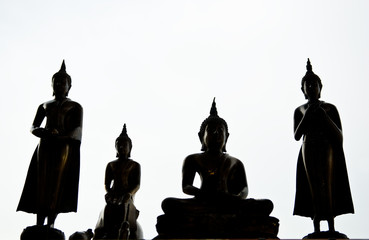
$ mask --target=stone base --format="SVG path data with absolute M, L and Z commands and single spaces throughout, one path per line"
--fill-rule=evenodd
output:
M 345 234 L 337 232 L 337 231 L 332 232 L 330 231 L 327 231 L 323 232 L 316 232 L 309 234 L 302 239 L 349 239 Z
M 95 228 L 95 233 L 93 239 L 94 240 L 105 240 L 117 239 L 119 234 L 119 229 L 116 229 L 113 231 L 110 230 L 112 229 L 98 228 L 96 230 Z M 136 223 L 136 228 L 133 228 L 129 229 L 129 239 L 143 239 L 143 232 L 141 227 L 139 223 L 137 221 Z
M 268 216 L 238 216 L 235 214 L 208 214 L 196 215 L 187 214 L 183 215 L 162 215 L 157 218 L 157 223 L 156 228 L 159 235 L 154 239 L 220 239 L 222 238 L 227 239 L 236 238 L 240 239 L 255 238 L 272 238 L 277 239 L 277 236 L 279 228 L 279 220 L 276 218 Z
M 23 240 L 65 240 L 65 236 L 63 232 L 57 229 L 49 227 L 50 226 L 42 226 L 34 225 L 36 226 L 31 226 L 24 229 L 21 235 L 20 239 Z

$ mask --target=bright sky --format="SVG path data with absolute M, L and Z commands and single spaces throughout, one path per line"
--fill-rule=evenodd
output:
M 280 219 L 279 238 L 301 238 L 314 230 L 311 219 L 293 215 L 297 155 L 301 144 L 293 139 L 293 110 L 306 101 L 299 87 L 305 72 L 306 59 L 310 58 L 314 71 L 323 81 L 322 100 L 335 104 L 339 111 L 343 126 L 345 152 L 353 200 L 356 213 L 336 217 L 336 229 L 352 238 L 368 238 L 367 222 L 369 195 L 367 184 L 369 180 L 368 124 L 369 54 L 368 1 L 228 1 L 208 0 L 164 1 L 137 1 L 129 0 L 95 1 L 2 1 L 0 3 L 0 69 L 2 92 L 0 99 L 1 124 L 0 146 L 2 166 L 0 172 L 2 195 L 0 228 L 3 239 L 17 239 L 24 228 L 35 224 L 35 215 L 15 211 L 20 197 L 30 160 L 38 139 L 29 132 L 38 105 L 52 98 L 51 76 L 59 70 L 63 58 L 72 79 L 72 88 L 68 96 L 83 105 L 84 115 L 78 212 L 58 215 L 55 226 L 64 231 L 67 237 L 74 232 L 94 228 L 100 212 L 104 206 L 104 173 L 106 164 L 115 159 L 114 143 L 125 122 L 133 143 L 132 158 L 141 164 L 142 172 L 141 188 L 136 195 L 136 205 L 140 212 L 139 220 L 147 240 L 156 236 L 156 217 L 162 214 L 160 202 L 167 197 L 188 197 L 181 192 L 181 168 L 183 159 L 188 155 L 200 151 L 201 146 L 197 134 L 201 123 L 208 115 L 213 97 L 216 97 L 218 112 L 228 123 L 230 133 L 227 148 L 229 154 L 240 159 L 245 165 L 251 198 L 266 198 L 272 200 L 275 206 L 272 215 Z

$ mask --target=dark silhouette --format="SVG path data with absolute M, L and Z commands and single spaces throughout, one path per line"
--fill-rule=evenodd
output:
M 202 151 L 205 152 L 189 155 L 184 161 L 182 171 L 182 188 L 184 193 L 195 196 L 191 199 L 186 199 L 168 198 L 163 201 L 162 208 L 165 214 L 158 218 L 157 230 L 159 234 L 158 238 L 207 238 L 262 237 L 276 237 L 278 230 L 278 220 L 269 216 L 273 208 L 273 203 L 269 200 L 264 200 L 246 199 L 248 192 L 248 187 L 244 167 L 241 161 L 225 153 L 226 149 L 226 143 L 229 136 L 227 122 L 218 116 L 215 101 L 213 101 L 210 115 L 202 124 L 198 135 L 202 144 Z M 193 185 L 195 174 L 199 174 L 201 179 L 201 187 L 199 188 Z
M 80 232 L 76 232 L 72 234 L 69 238 L 69 240 L 90 240 L 92 239 L 94 235 L 92 231 L 92 229 L 88 229 L 87 231 Z
M 80 149 L 82 130 L 82 125 L 83 111 L 81 105 L 67 98 L 71 85 L 71 78 L 66 72 L 65 62 L 63 61 L 61 68 L 58 72 L 53 75 L 52 83 L 54 99 L 50 101 L 43 103 L 39 106 L 33 123 L 31 129 L 32 134 L 33 134 L 41 139 L 33 155 L 20 201 L 17 210 L 37 214 L 37 226 L 43 226 L 46 216 L 48 220 L 47 227 L 53 227 L 56 218 L 59 213 L 74 212 L 78 211 L 77 210 L 80 156 Z M 45 127 L 41 127 L 41 124 L 46 117 L 46 122 Z
M 308 58 L 306 75 L 303 77 L 301 89 L 305 96 L 308 102 L 297 108 L 294 113 L 294 136 L 297 141 L 303 136 L 303 143 L 299 153 L 297 171 L 296 197 L 295 202 L 294 215 L 309 217 L 313 219 L 315 235 L 309 237 L 316 238 L 320 232 L 320 221 L 327 220 L 331 237 L 336 237 L 337 233 L 334 226 L 334 217 L 346 213 L 354 213 L 344 154 L 342 146 L 342 129 L 339 114 L 335 106 L 331 104 L 319 100 L 322 87 L 321 79 L 312 71 L 312 67 Z
M 142 238 L 142 231 L 137 222 L 139 211 L 135 208 L 134 201 L 134 197 L 140 186 L 140 179 L 141 175 L 140 164 L 130 159 L 130 155 L 132 147 L 132 142 L 127 133 L 126 126 L 125 123 L 122 132 L 116 140 L 115 144 L 117 152 L 118 159 L 108 163 L 105 175 L 105 188 L 107 192 L 105 196 L 106 206 L 101 214 L 96 227 L 94 239 L 138 239 Z

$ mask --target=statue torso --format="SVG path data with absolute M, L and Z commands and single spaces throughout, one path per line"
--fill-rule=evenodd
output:
M 79 126 L 79 121 L 78 116 L 82 110 L 82 107 L 78 103 L 66 98 L 61 101 L 53 100 L 44 103 L 42 106 L 44 108 L 46 117 L 47 119 L 46 123 L 45 128 L 53 129 L 57 129 L 61 135 L 66 132 L 70 131 Z
M 326 121 L 322 115 L 317 113 L 316 113 L 314 109 L 309 120 L 307 129 L 305 133 L 304 134 L 304 142 L 329 142 L 329 133 L 326 126 L 325 121 Z M 336 123 L 336 119 L 335 115 L 337 114 L 337 111 L 334 105 L 327 103 L 323 101 L 319 101 L 319 102 L 316 107 L 321 107 L 327 114 L 332 120 L 332 121 Z M 308 108 L 310 104 L 306 103 L 297 109 L 300 113 L 302 117 L 305 113 Z
M 108 164 L 108 168 L 112 170 L 109 172 L 113 175 L 111 177 L 114 181 L 112 188 L 112 191 L 116 193 L 125 194 L 127 190 L 132 188 L 130 180 L 134 171 L 138 166 L 138 164 L 134 161 L 130 159 L 128 159 L 124 161 L 118 160 L 113 161 Z
M 220 192 L 227 193 L 231 192 L 229 186 L 234 184 L 233 181 L 234 177 L 239 173 L 244 171 L 242 163 L 237 159 L 227 154 L 223 154 L 218 158 L 205 153 L 196 154 L 188 156 L 192 158 L 193 164 L 193 171 L 196 171 L 200 176 L 202 183 L 200 188 L 201 190 L 210 194 L 215 194 Z

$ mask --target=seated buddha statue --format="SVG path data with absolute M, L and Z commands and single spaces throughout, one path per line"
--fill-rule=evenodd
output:
M 140 189 L 140 179 L 141 175 L 140 164 L 130 159 L 130 155 L 132 147 L 132 142 L 127 134 L 126 125 L 124 124 L 122 132 L 115 142 L 118 159 L 112 161 L 107 164 L 105 175 L 105 188 L 107 192 L 105 196 L 106 205 L 104 209 L 101 213 L 95 229 L 95 235 L 94 239 L 142 239 L 142 231 L 137 221 L 139 213 L 134 204 L 134 199 L 135 193 Z
M 184 193 L 195 196 L 189 199 L 167 198 L 162 202 L 162 208 L 165 214 L 158 218 L 157 229 L 161 238 L 177 237 L 181 238 L 183 236 L 166 236 L 165 233 L 169 228 L 168 223 L 177 233 L 181 231 L 174 226 L 177 220 L 184 232 L 190 232 L 195 234 L 190 236 L 185 234 L 186 237 L 196 238 L 203 237 L 233 237 L 226 234 L 221 236 L 217 235 L 208 235 L 204 236 L 196 235 L 197 230 L 203 234 L 207 229 L 213 233 L 232 222 L 234 226 L 246 219 L 250 222 L 252 218 L 268 218 L 273 209 L 273 204 L 270 200 L 266 199 L 259 200 L 247 198 L 248 192 L 248 188 L 244 166 L 242 162 L 226 153 L 226 144 L 229 136 L 227 122 L 218 116 L 215 100 L 214 100 L 211 107 L 210 116 L 202 122 L 198 135 L 202 145 L 202 152 L 190 155 L 185 158 L 182 169 L 182 189 Z M 199 188 L 193 185 L 196 173 L 200 176 L 201 184 Z M 207 222 L 202 226 L 197 226 L 196 230 L 190 228 L 197 221 L 202 223 Z M 216 219 L 217 223 L 213 221 L 203 220 L 207 218 L 212 219 Z M 185 229 L 187 222 L 189 227 L 188 231 Z M 218 224 L 223 227 L 217 227 Z

